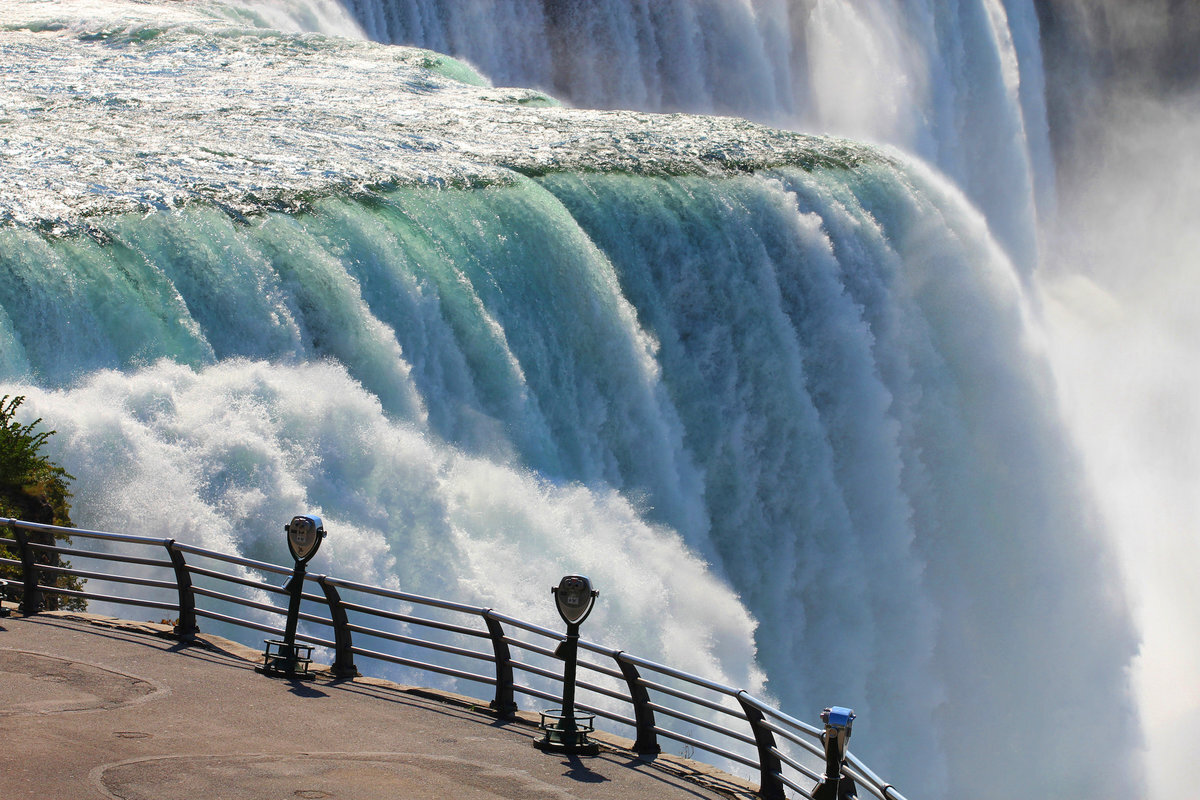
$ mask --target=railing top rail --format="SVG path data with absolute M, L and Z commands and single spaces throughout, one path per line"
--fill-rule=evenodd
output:
M 24 529 L 60 533 L 67 536 L 77 536 L 96 539 L 121 542 L 165 546 L 170 539 L 148 537 L 129 534 L 120 534 L 77 528 L 69 528 L 8 518 L 0 517 L 0 526 L 11 526 Z
M 529 622 L 498 612 L 493 609 L 486 609 L 485 616 L 499 622 L 531 632 L 536 633 L 548 638 L 560 639 L 564 636 L 562 632 Z M 581 639 L 578 645 L 582 648 L 603 652 L 604 650 L 591 643 Z
M 846 757 L 847 764 L 859 782 L 877 787 L 879 791 L 892 800 L 907 800 L 904 796 L 892 786 L 864 765 L 860 759 L 851 753 L 847 752 Z
M 270 563 L 233 555 L 225 554 L 220 552 L 183 543 L 173 540 L 168 540 L 172 549 L 188 553 L 258 570 L 283 575 L 291 575 L 294 570 Z
M 733 697 L 737 697 L 743 691 L 732 687 L 646 659 L 621 651 L 618 658 L 640 667 L 671 677 L 704 687 L 713 691 Z
M 467 614 L 482 617 L 488 609 L 481 607 L 473 606 L 424 596 L 392 590 L 328 576 L 308 575 L 307 579 L 318 581 L 323 577 L 328 584 L 341 588 L 345 588 L 391 599 L 395 599 Z
M 789 715 L 773 707 L 744 691 L 737 692 L 741 699 L 753 706 L 766 715 L 817 738 L 822 734 L 821 730 L 810 724 Z

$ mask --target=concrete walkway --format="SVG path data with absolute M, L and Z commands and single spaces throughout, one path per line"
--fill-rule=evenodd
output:
M 602 735 L 603 750 L 595 758 L 546 754 L 531 746 L 539 734 L 528 716 L 506 723 L 477 708 L 487 703 L 370 679 L 296 681 L 266 677 L 253 671 L 260 654 L 216 637 L 202 637 L 201 646 L 184 647 L 165 637 L 166 626 L 123 622 L 81 614 L 46 613 L 0 618 L 0 796 L 7 800 L 281 800 L 331 798 L 342 800 L 572 800 L 704 800 L 754 797 L 747 784 L 702 764 L 664 755 L 647 761 L 620 747 L 628 741 Z

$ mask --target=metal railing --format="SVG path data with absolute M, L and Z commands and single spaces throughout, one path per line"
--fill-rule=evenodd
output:
M 517 711 L 517 694 L 557 703 L 561 697 L 549 691 L 563 680 L 554 653 L 564 634 L 493 610 L 358 583 L 323 575 L 304 575 L 305 585 L 320 587 L 320 594 L 305 591 L 296 640 L 329 650 L 333 675 L 345 678 L 357 675 L 356 656 L 492 687 L 491 709 L 504 718 Z M 289 568 L 163 539 L 52 526 L 0 517 L 0 528 L 11 532 L 0 543 L 16 549 L 20 559 L 0 558 L 0 563 L 20 569 L 22 581 L 5 583 L 25 615 L 39 612 L 46 594 L 153 609 L 174 617 L 174 636 L 186 642 L 199 632 L 198 618 L 276 636 L 284 630 L 263 620 L 286 615 L 288 610 L 264 601 L 269 594 L 287 595 L 285 588 L 264 581 L 262 574 L 292 576 Z M 751 769 L 757 776 L 761 798 L 783 800 L 788 794 L 809 798 L 820 779 L 825 757 L 821 729 L 787 715 L 746 692 L 641 657 L 580 640 L 580 651 L 596 659 L 580 658 L 577 709 L 606 720 L 633 736 L 632 751 L 645 756 L 659 753 L 665 739 Z M 906 800 L 898 791 L 848 753 L 842 772 L 879 800 Z M 93 582 L 146 588 L 153 597 L 58 588 L 53 578 L 67 574 Z M 30 541 L 28 531 L 93 540 L 142 552 L 140 556 Z M 38 553 L 134 567 L 143 574 L 128 575 L 49 564 Z M 436 662 L 416 657 L 417 651 L 441 654 Z M 241 588 L 248 597 L 230 592 L 228 585 Z

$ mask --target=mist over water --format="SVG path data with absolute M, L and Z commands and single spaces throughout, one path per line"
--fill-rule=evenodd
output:
M 1055 5 L 985 0 L 950 9 L 915 2 L 412 3 L 304 3 L 15 5 L 5 35 L 7 197 L 0 211 L 0 362 L 6 391 L 29 395 L 26 410 L 59 430 L 55 453 L 76 476 L 76 522 L 91 527 L 170 536 L 269 560 L 285 560 L 278 524 L 302 510 L 321 514 L 339 544 L 323 551 L 329 573 L 483 605 L 553 625 L 545 588 L 563 572 L 586 572 L 603 590 L 590 636 L 767 695 L 804 720 L 832 702 L 860 712 L 852 748 L 909 797 L 1010 797 L 1036 785 L 1051 797 L 1167 796 L 1181 781 L 1177 750 L 1196 717 L 1152 689 L 1195 661 L 1194 623 L 1175 612 L 1177 584 L 1147 579 L 1171 559 L 1195 559 L 1177 535 L 1193 508 L 1195 389 L 1172 373 L 1197 347 L 1189 310 L 1188 214 L 1161 187 L 1186 195 L 1195 115 L 1174 100 L 1106 106 L 1095 118 L 1137 120 L 1113 129 L 1102 171 L 1077 149 L 1088 115 L 1061 116 L 1063 65 L 1040 48 Z M 818 133 L 849 134 L 887 147 L 770 129 L 735 118 L 648 114 L 646 110 L 729 113 Z M 1138 714 L 1146 727 L 1153 795 L 1140 785 Z M 412 42 L 467 59 L 364 41 L 360 35 Z M 1155 280 L 1132 279 L 1128 264 L 1153 257 Z M 1140 538 L 1155 507 L 1155 547 Z M 1052 718 L 1051 744 L 1030 731 Z
M 1054 268 L 1041 278 L 1067 417 L 1082 444 L 1110 530 L 1116 538 L 1142 639 L 1134 674 L 1146 736 L 1148 797 L 1168 797 L 1200 778 L 1189 751 L 1200 732 L 1200 701 L 1194 676 L 1200 665 L 1200 641 L 1193 567 L 1200 554 L 1195 533 L 1198 510 L 1195 487 L 1200 479 L 1200 383 L 1191 367 L 1200 355 L 1200 330 L 1197 326 L 1200 209 L 1200 108 L 1195 97 L 1170 103 L 1136 96 L 1120 102 L 1126 121 L 1111 126 L 1093 153 L 1099 167 L 1078 182 L 1079 196 Z

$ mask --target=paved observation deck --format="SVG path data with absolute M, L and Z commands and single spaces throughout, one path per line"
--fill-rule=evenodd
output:
M 531 746 L 539 736 L 535 714 L 520 713 L 516 720 L 497 720 L 484 701 L 367 678 L 337 679 L 321 671 L 310 681 L 269 678 L 255 672 L 262 654 L 227 640 L 203 635 L 190 647 L 168 638 L 169 626 L 119 621 L 87 614 L 51 612 L 0 618 L 0 795 L 7 800 L 92 800 L 290 800 L 294 798 L 352 800 L 574 800 L 725 800 L 754 797 L 753 786 L 706 765 L 668 755 L 639 759 L 622 738 L 596 733 L 602 752 L 593 757 L 544 753 Z

